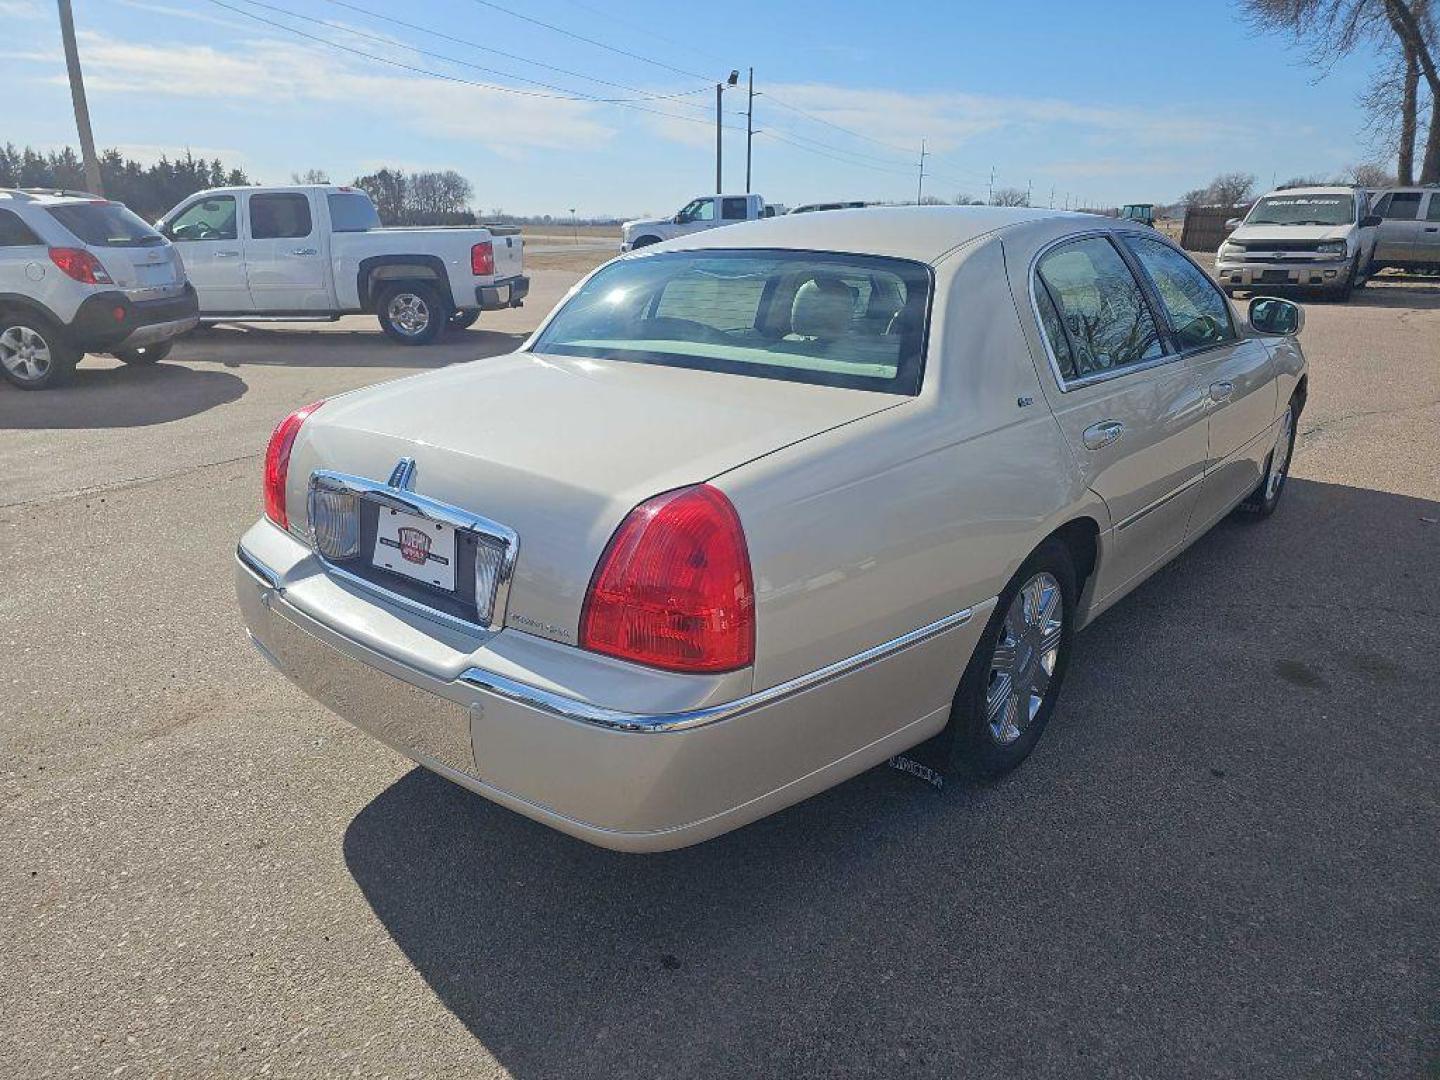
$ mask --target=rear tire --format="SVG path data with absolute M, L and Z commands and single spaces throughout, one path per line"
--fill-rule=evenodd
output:
M 133 349 L 117 351 L 113 355 L 125 364 L 133 366 L 146 366 L 155 364 L 166 358 L 171 351 L 172 343 L 168 341 L 154 345 L 141 347 Z
M 660 238 L 646 235 L 637 239 L 631 244 L 631 249 L 635 250 L 655 244 L 660 242 Z
M 376 314 L 382 329 L 389 338 L 402 344 L 416 346 L 431 344 L 439 337 L 449 317 L 449 313 L 435 288 L 419 283 L 403 283 L 388 286 L 380 291 L 376 300 Z
M 1051 537 L 1031 555 L 1002 592 L 968 664 L 952 704 L 950 768 L 978 779 L 997 779 L 1020 765 L 1035 747 L 1055 707 L 1068 664 L 1074 636 L 1078 591 L 1074 562 L 1066 544 Z
M 1350 299 L 1355 288 L 1359 269 L 1358 256 L 1350 263 L 1345 279 L 1332 295 L 1333 299 L 1339 302 L 1345 302 Z
M 82 353 L 66 340 L 60 329 L 48 320 L 27 312 L 0 312 L 0 370 L 9 381 L 22 389 L 40 390 L 59 386 L 69 382 Z

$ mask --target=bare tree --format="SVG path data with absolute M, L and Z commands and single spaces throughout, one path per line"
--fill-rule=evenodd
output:
M 930 206 L 938 206 L 949 205 L 944 199 L 932 194 L 922 196 L 919 201 L 919 205 Z
M 301 172 L 292 172 L 291 181 L 295 184 L 327 184 L 331 182 L 328 173 L 322 169 L 311 168 Z
M 1328 182 L 1323 178 L 1314 176 L 1307 177 L 1297 176 L 1288 179 L 1278 185 L 1276 190 L 1321 186 Z
M 1252 174 L 1241 172 L 1231 172 L 1218 175 L 1211 183 L 1207 191 L 1207 200 L 1210 205 L 1230 207 L 1238 206 L 1248 203 L 1253 196 L 1256 177 Z
M 984 205 L 984 200 L 973 196 L 967 192 L 963 192 L 956 195 L 952 201 L 954 205 L 965 206 Z
M 1341 176 L 1343 182 L 1366 188 L 1384 188 L 1407 182 L 1399 181 L 1383 164 L 1372 162 L 1362 162 L 1348 165 Z
M 1013 188 L 1001 188 L 994 191 L 991 205 L 1009 207 L 1022 207 L 1029 206 L 1029 194 L 1025 189 Z
M 1324 75 L 1343 56 L 1363 47 L 1378 47 L 1388 58 L 1389 70 L 1360 98 L 1373 115 L 1383 115 L 1382 129 L 1392 132 L 1401 180 L 1410 176 L 1417 135 L 1420 81 L 1422 77 L 1430 97 L 1430 117 L 1419 181 L 1425 183 L 1440 182 L 1440 53 L 1430 0 L 1241 0 L 1252 25 L 1265 32 L 1285 31 L 1306 46 L 1307 61 Z

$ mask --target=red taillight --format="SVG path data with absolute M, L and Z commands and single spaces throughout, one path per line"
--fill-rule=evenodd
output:
M 724 494 L 708 484 L 665 493 L 637 506 L 619 526 L 598 563 L 586 597 L 580 623 L 580 644 L 584 648 L 654 667 L 687 672 L 722 672 L 748 666 L 754 661 L 754 591 L 746 540 L 736 511 Z
M 86 249 L 76 248 L 53 247 L 48 250 L 51 260 L 61 271 L 74 280 L 88 284 L 113 284 L 113 280 L 96 257 Z
M 320 401 L 304 407 L 288 415 L 276 426 L 269 440 L 265 454 L 263 479 L 265 515 L 279 526 L 288 529 L 288 515 L 285 496 L 290 456 L 296 438 L 304 422 L 324 401 Z
M 489 240 L 472 246 L 471 253 L 471 264 L 472 274 L 476 276 L 487 276 L 493 274 L 495 270 L 493 246 Z

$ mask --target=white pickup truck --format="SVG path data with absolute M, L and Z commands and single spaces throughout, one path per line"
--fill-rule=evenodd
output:
M 474 323 L 480 312 L 521 306 L 530 284 L 523 272 L 523 243 L 518 229 L 507 227 L 383 227 L 372 201 L 362 190 L 334 185 L 216 188 L 192 195 L 165 214 L 155 227 L 173 243 L 198 294 L 202 322 L 272 317 L 333 319 L 348 313 L 374 313 L 388 337 L 407 345 L 430 344 L 447 328 L 462 329 Z
M 684 235 L 739 222 L 776 216 L 784 210 L 767 202 L 757 194 L 699 196 L 688 203 L 672 217 L 660 219 L 644 219 L 626 222 L 622 228 L 622 251 L 628 251 Z

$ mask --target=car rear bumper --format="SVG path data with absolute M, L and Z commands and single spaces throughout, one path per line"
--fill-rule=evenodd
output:
M 81 305 L 67 331 L 74 344 L 87 351 L 105 351 L 154 345 L 171 339 L 193 328 L 199 319 L 198 297 L 193 287 L 187 283 L 182 293 L 174 297 L 135 302 L 120 291 L 108 291 L 88 297 Z
M 1261 286 L 1279 288 L 1312 289 L 1335 289 L 1342 285 L 1349 271 L 1350 261 L 1344 258 L 1333 260 L 1299 261 L 1287 264 L 1266 264 L 1217 259 L 1214 275 L 1223 286 L 1247 289 Z
M 523 306 L 523 299 L 528 295 L 530 279 L 522 274 L 507 278 L 499 279 L 489 285 L 477 286 L 475 292 L 477 306 L 484 311 L 499 310 Z
M 562 666 L 591 662 L 580 650 L 545 642 L 553 667 L 519 678 L 466 661 L 453 671 L 425 671 L 345 630 L 350 621 L 315 610 L 317 591 L 303 580 L 317 572 L 313 558 L 298 559 L 288 568 L 269 566 L 261 555 L 287 557 L 284 545 L 302 546 L 265 522 L 248 532 L 237 551 L 236 592 L 252 641 L 268 660 L 313 699 L 425 767 L 501 805 L 583 840 L 615 850 L 642 852 L 683 847 L 734 829 L 832 786 L 936 734 L 946 722 L 955 685 L 994 604 L 992 600 L 916 632 L 868 657 L 725 703 L 664 714 L 634 713 L 572 696 L 559 688 L 575 683 Z M 362 623 L 371 630 L 386 617 L 381 600 Z M 512 629 L 497 634 L 530 637 Z

